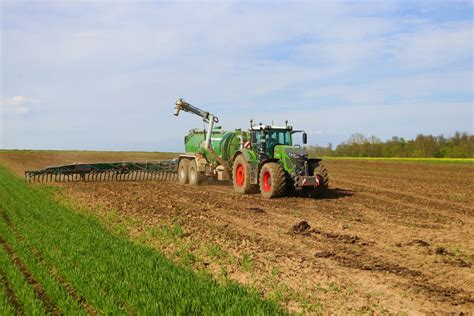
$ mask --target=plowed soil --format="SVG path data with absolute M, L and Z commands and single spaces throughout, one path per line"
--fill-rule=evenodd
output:
M 212 183 L 199 187 L 194 187 L 170 181 L 155 182 L 69 183 L 62 184 L 64 195 L 82 206 L 86 212 L 95 214 L 113 228 L 123 227 L 129 237 L 160 249 L 170 256 L 177 258 L 183 247 L 197 258 L 190 263 L 196 269 L 204 268 L 220 278 L 232 279 L 254 287 L 267 297 L 275 299 L 291 310 L 312 313 L 383 312 L 417 314 L 436 312 L 441 313 L 474 313 L 474 307 L 474 164 L 436 164 L 338 160 L 325 161 L 330 173 L 330 190 L 325 198 L 312 199 L 300 197 L 288 197 L 271 200 L 263 199 L 259 194 L 241 195 L 234 193 L 232 186 Z M 58 163 L 62 158 L 53 152 L 38 153 L 0 153 L 0 161 L 21 174 L 24 170 Z M 131 153 L 80 153 L 80 161 L 104 161 L 104 154 L 108 160 L 136 160 Z M 163 242 L 163 234 L 156 234 L 156 228 L 179 225 L 183 232 L 169 242 Z M 148 160 L 169 158 L 169 155 L 150 154 Z M 68 160 L 60 163 L 73 162 L 75 153 L 67 153 Z

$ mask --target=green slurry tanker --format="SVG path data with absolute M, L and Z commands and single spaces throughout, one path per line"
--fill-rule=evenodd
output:
M 186 154 L 180 155 L 178 159 L 178 178 L 181 183 L 188 183 L 192 185 L 199 185 L 207 178 L 214 178 L 221 181 L 232 181 L 235 191 L 242 194 L 247 194 L 259 190 L 263 197 L 268 198 L 283 196 L 295 190 L 300 190 L 311 196 L 318 196 L 327 189 L 329 180 L 327 171 L 320 159 L 309 159 L 305 150 L 298 145 L 293 145 L 293 134 L 302 132 L 303 144 L 307 144 L 307 136 L 305 132 L 294 130 L 286 121 L 284 126 L 262 125 L 255 125 L 251 120 L 249 131 L 238 129 L 231 131 L 225 131 L 220 127 L 214 127 L 219 121 L 217 117 L 190 104 L 180 98 L 176 103 L 175 116 L 179 115 L 180 111 L 190 112 L 201 117 L 207 125 L 207 130 L 192 129 L 185 137 L 184 142 Z

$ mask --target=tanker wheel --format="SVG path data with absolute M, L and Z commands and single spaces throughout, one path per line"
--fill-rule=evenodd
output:
M 232 179 L 235 192 L 242 194 L 248 194 L 252 192 L 253 187 L 250 181 L 250 165 L 247 163 L 242 155 L 240 155 L 235 158 L 233 165 Z
M 189 184 L 196 186 L 197 186 L 201 185 L 204 179 L 204 175 L 199 172 L 198 173 L 196 160 L 192 160 L 189 164 L 188 175 L 189 173 Z
M 271 162 L 264 165 L 261 169 L 259 179 L 261 195 L 265 198 L 273 198 L 282 196 L 285 192 L 286 188 L 286 177 L 285 172 L 282 166 L 278 163 Z
M 180 160 L 178 167 L 178 178 L 179 182 L 184 184 L 189 183 L 189 160 L 185 158 L 184 158 Z
M 317 198 L 324 197 L 326 194 L 329 187 L 329 176 L 328 171 L 324 165 L 320 161 L 317 166 L 315 168 L 313 172 L 313 175 L 318 177 L 319 182 L 319 186 L 313 189 L 307 191 L 309 197 Z

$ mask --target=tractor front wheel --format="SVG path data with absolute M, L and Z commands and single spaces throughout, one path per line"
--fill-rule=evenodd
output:
M 232 179 L 235 192 L 242 194 L 248 194 L 252 192 L 252 186 L 250 180 L 250 165 L 247 163 L 242 155 L 240 155 L 235 158 L 233 165 Z
M 184 184 L 189 183 L 189 160 L 185 158 L 184 158 L 180 160 L 178 168 L 178 178 L 179 182 Z
M 285 172 L 282 166 L 279 163 L 271 162 L 264 165 L 261 169 L 260 173 L 259 180 L 261 195 L 265 198 L 273 198 L 282 196 L 285 192 L 286 186 L 286 177 Z
M 325 196 L 327 192 L 329 185 L 329 176 L 328 171 L 324 165 L 320 161 L 317 166 L 315 168 L 313 172 L 313 175 L 318 177 L 319 182 L 319 186 L 315 188 L 309 189 L 306 191 L 309 197 L 314 198 L 321 198 Z
M 196 160 L 192 160 L 189 165 L 189 184 L 196 186 L 201 185 L 204 180 L 204 175 L 199 172 L 198 173 Z

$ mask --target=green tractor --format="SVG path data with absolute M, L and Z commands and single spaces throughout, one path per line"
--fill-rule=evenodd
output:
M 178 162 L 178 178 L 181 183 L 188 183 L 194 185 L 200 185 L 206 178 L 213 178 L 222 181 L 232 181 L 235 191 L 242 194 L 247 194 L 259 191 L 264 198 L 273 198 L 291 194 L 295 191 L 301 191 L 307 195 L 313 197 L 322 195 L 328 188 L 329 180 L 328 173 L 320 159 L 309 159 L 305 150 L 298 145 L 293 145 L 293 134 L 302 133 L 303 144 L 307 144 L 307 134 L 303 131 L 294 130 L 286 121 L 284 126 L 253 124 L 251 119 L 249 131 L 238 129 L 231 131 L 225 131 L 220 127 L 213 127 L 219 121 L 217 117 L 190 104 L 180 98 L 176 103 L 175 113 L 177 117 L 180 111 L 190 112 L 201 117 L 208 125 L 206 130 L 192 129 L 184 139 L 186 154 L 179 155 Z

